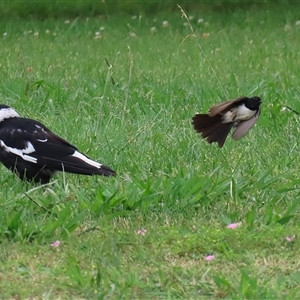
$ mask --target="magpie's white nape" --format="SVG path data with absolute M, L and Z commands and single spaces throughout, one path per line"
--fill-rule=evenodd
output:
M 217 142 L 220 148 L 224 145 L 226 139 L 231 129 L 235 128 L 232 137 L 234 140 L 238 140 L 244 136 L 255 124 L 260 114 L 261 98 L 256 96 L 250 98 L 246 97 L 242 97 L 224 102 L 211 107 L 208 114 L 196 114 L 192 119 L 192 123 L 196 131 L 200 133 L 203 138 L 209 143 Z
M 79 152 L 76 147 L 52 132 L 40 122 L 26 118 L 21 118 L 15 110 L 6 105 L 0 104 L 0 160 L 4 165 L 7 168 L 18 175 L 20 179 L 44 184 L 49 182 L 51 177 L 58 171 L 86 175 L 94 175 L 113 176 L 117 174 L 109 167 L 92 160 L 85 155 Z

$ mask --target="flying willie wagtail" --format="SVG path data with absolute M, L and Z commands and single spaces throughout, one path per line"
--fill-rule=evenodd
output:
M 48 183 L 52 175 L 57 171 L 62 171 L 72 173 L 87 175 L 97 175 L 112 176 L 117 174 L 113 170 L 106 166 L 92 160 L 80 152 L 72 145 L 62 138 L 52 132 L 41 123 L 31 119 L 21 118 L 15 110 L 6 105 L 0 105 L 0 160 L 6 168 L 17 174 L 23 180 L 33 181 L 41 183 Z
M 235 129 L 232 135 L 233 140 L 238 140 L 246 134 L 255 124 L 260 114 L 260 110 L 261 98 L 256 96 L 250 98 L 246 97 L 242 97 L 215 105 L 210 109 L 208 114 L 196 114 L 192 119 L 192 124 L 197 132 L 201 133 L 202 137 L 206 139 L 208 143 L 218 142 L 219 147 L 222 147 L 232 127 L 236 128 Z

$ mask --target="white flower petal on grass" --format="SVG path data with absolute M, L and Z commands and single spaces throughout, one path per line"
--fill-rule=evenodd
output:
M 145 229 L 140 229 L 136 231 L 136 234 L 141 235 L 145 235 L 147 232 L 147 230 Z
M 287 242 L 293 242 L 295 240 L 296 236 L 294 235 L 290 236 L 287 236 L 286 239 Z
M 95 39 L 101 39 L 102 37 L 100 32 L 98 31 L 96 32 L 95 33 Z
M 210 261 L 214 259 L 215 259 L 215 255 L 209 255 L 205 257 L 206 262 L 207 261 Z
M 231 229 L 235 229 L 241 225 L 241 222 L 237 222 L 239 223 L 232 223 L 226 226 L 227 228 Z
M 280 111 L 280 112 L 284 112 L 287 111 L 287 108 L 284 106 L 283 106 Z
M 61 245 L 61 241 L 57 240 L 55 242 L 50 244 L 51 247 L 56 247 L 56 248 L 60 246 Z
M 168 27 L 169 26 L 169 22 L 165 20 L 165 21 L 162 22 L 162 26 L 164 27 Z

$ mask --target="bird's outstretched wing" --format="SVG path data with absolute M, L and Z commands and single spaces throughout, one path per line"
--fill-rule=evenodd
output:
M 209 116 L 212 117 L 213 117 L 221 113 L 224 113 L 228 111 L 232 108 L 239 104 L 240 101 L 241 103 L 248 97 L 241 97 L 233 100 L 229 100 L 225 102 L 218 104 L 210 108 L 209 112 Z
M 5 128 L 0 128 L 1 139 L 0 144 L 4 151 L 3 152 L 10 156 L 10 160 L 14 156 L 19 160 L 30 163 L 36 167 L 48 169 L 52 171 L 63 171 L 73 173 L 89 175 L 97 174 L 107 176 L 115 175 L 115 172 L 108 167 L 92 160 L 78 151 L 76 147 L 75 147 L 65 140 L 52 132 L 42 124 L 34 120 L 22 118 L 13 118 L 5 122 Z
M 251 118 L 250 119 L 239 123 L 234 131 L 232 135 L 232 137 L 234 140 L 238 140 L 241 138 L 254 126 L 258 119 L 260 114 L 260 108 L 255 115 Z

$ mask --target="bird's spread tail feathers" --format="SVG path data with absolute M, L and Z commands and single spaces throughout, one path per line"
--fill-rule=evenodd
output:
M 207 114 L 197 114 L 193 117 L 193 121 L 192 123 L 194 127 L 194 128 L 197 132 L 201 133 L 202 137 L 206 139 L 208 143 L 218 142 L 219 147 L 222 147 L 233 125 L 233 123 L 222 123 L 222 117 L 221 115 L 217 115 L 213 117 L 211 117 Z

